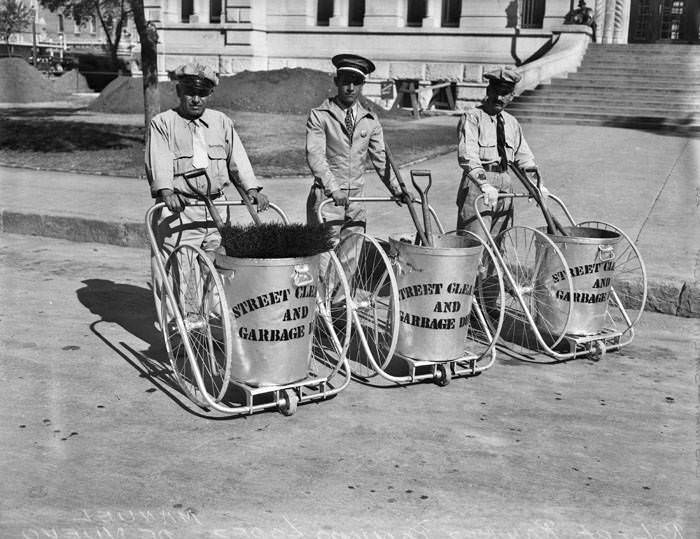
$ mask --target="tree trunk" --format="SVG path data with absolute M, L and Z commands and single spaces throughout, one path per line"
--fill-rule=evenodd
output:
M 143 2 L 142 0 L 132 0 L 132 5 L 134 21 L 138 32 L 141 45 L 141 67 L 143 79 L 144 99 L 144 108 L 145 126 L 148 127 L 152 118 L 160 112 L 160 104 L 158 84 L 157 47 L 158 37 L 154 27 L 150 21 L 146 21 L 145 16 Z

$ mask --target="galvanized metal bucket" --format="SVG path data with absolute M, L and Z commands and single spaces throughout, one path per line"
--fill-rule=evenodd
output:
M 615 268 L 615 245 L 620 241 L 620 235 L 614 231 L 583 227 L 569 227 L 565 229 L 569 236 L 551 235 L 547 236 L 560 250 L 566 262 L 573 289 L 573 297 L 569 298 L 569 290 L 558 259 L 547 244 L 540 240 L 536 242 L 536 252 L 537 260 L 542 261 L 536 276 L 536 289 L 542 291 L 535 294 L 535 300 L 538 305 L 536 324 L 540 327 L 545 327 L 554 334 L 589 335 L 600 332 L 605 327 L 608 301 Z M 572 302 L 571 314 L 568 325 L 565 327 L 569 301 Z
M 389 237 L 392 253 L 395 258 L 395 271 L 399 293 L 400 319 L 396 355 L 415 360 L 442 362 L 460 359 L 465 353 L 465 341 L 473 298 L 473 292 L 482 252 L 482 245 L 466 236 L 444 235 L 434 237 L 434 247 L 416 246 L 397 237 Z
M 289 384 L 308 377 L 314 323 L 316 311 L 316 295 L 318 280 L 319 255 L 298 258 L 264 259 L 229 257 L 223 254 L 217 254 L 215 264 L 221 275 L 228 304 L 233 336 L 231 374 L 233 379 L 255 387 Z

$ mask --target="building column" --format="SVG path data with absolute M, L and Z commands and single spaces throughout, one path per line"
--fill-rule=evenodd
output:
M 348 26 L 348 7 L 347 0 L 334 0 L 333 5 L 333 15 L 329 22 L 329 26 L 333 27 L 344 26 Z
M 422 23 L 422 27 L 429 28 L 440 27 L 441 23 L 441 14 L 442 0 L 426 0 L 426 15 L 423 19 Z
M 193 5 L 193 14 L 190 16 L 189 21 L 191 23 L 209 23 L 210 9 L 209 0 L 194 0 Z

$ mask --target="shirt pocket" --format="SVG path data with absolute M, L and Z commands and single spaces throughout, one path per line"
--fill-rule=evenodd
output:
M 220 145 L 210 145 L 208 151 L 208 155 L 210 160 L 225 160 L 227 156 L 226 150 L 225 150 L 224 146 Z
M 175 175 L 181 175 L 192 169 L 192 159 L 193 157 L 192 148 L 176 146 L 173 151 L 174 162 L 173 163 Z

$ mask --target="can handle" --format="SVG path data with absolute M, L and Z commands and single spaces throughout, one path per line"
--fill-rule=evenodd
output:
M 292 280 L 294 284 L 297 288 L 308 285 L 313 284 L 314 280 L 311 274 L 310 269 L 308 264 L 300 264 L 294 266 L 294 272 L 292 276 Z
M 609 261 L 614 259 L 615 255 L 613 246 L 605 246 L 602 245 L 598 246 L 600 259 L 603 261 Z

